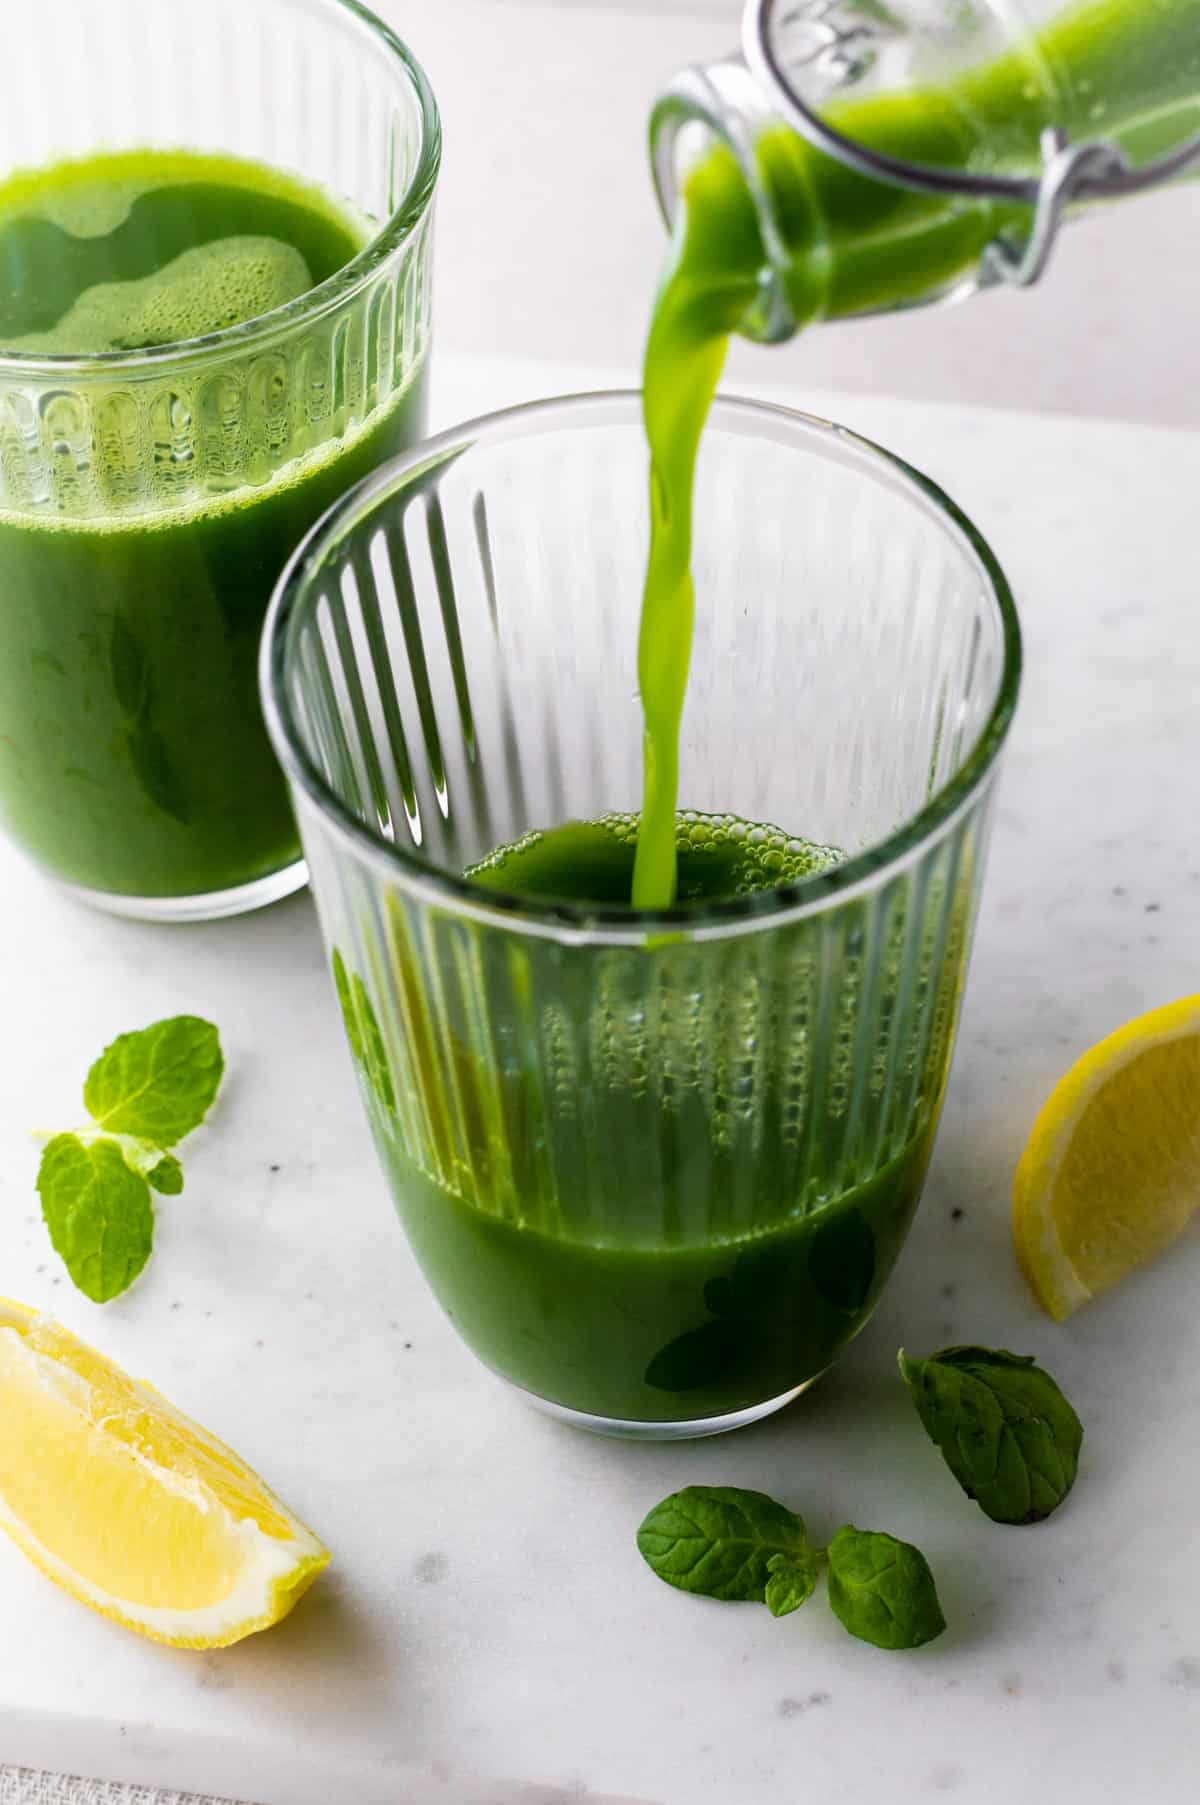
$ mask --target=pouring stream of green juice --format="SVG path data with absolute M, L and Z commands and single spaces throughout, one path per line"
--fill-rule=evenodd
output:
M 651 538 L 640 631 L 638 670 L 644 720 L 644 795 L 631 896 L 637 908 L 666 908 L 675 900 L 680 728 L 686 692 L 695 600 L 691 569 L 693 480 L 701 435 L 733 331 L 772 339 L 811 323 L 907 306 L 980 286 L 985 253 L 998 239 L 1027 237 L 1032 209 L 1014 200 L 930 191 L 871 178 L 824 152 L 757 102 L 752 117 L 739 116 L 736 97 L 721 118 L 719 109 L 695 108 L 705 145 L 677 178 L 670 259 L 657 298 L 645 353 L 644 410 L 650 453 Z M 983 62 L 968 62 L 937 84 L 824 99 L 823 118 L 845 139 L 921 170 L 1027 175 L 1038 170 L 1045 131 L 1054 127 L 1074 142 L 1106 140 L 1137 170 L 1200 132 L 1200 0 L 1085 0 L 1020 36 L 1004 21 L 1010 42 Z M 679 142 L 689 107 L 687 79 L 657 110 L 655 125 Z M 850 2 L 841 10 L 895 27 L 896 16 Z M 791 9 L 789 24 L 807 11 L 826 29 L 837 5 Z M 731 93 L 754 91 L 748 70 L 722 65 L 736 77 Z M 973 14 L 938 20 L 943 35 Z M 913 33 L 928 32 L 927 7 Z M 870 22 L 851 35 L 869 36 Z

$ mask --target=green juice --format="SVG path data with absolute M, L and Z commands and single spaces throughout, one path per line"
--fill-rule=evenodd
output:
M 138 898 L 196 897 L 230 890 L 283 868 L 300 856 L 294 820 L 259 711 L 256 677 L 259 635 L 273 583 L 303 534 L 343 490 L 419 433 L 423 407 L 422 367 L 362 419 L 338 418 L 334 382 L 313 382 L 310 428 L 280 465 L 278 447 L 295 425 L 282 357 L 267 354 L 246 374 L 221 365 L 202 379 L 183 374 L 134 392 L 125 373 L 92 372 L 85 399 L 96 430 L 85 446 L 73 442 L 76 376 L 64 373 L 62 397 L 41 400 L 63 419 L 54 469 L 31 477 L 21 455 L 22 395 L 15 376 L 0 379 L 0 822 L 51 873 L 88 890 Z M 214 333 L 292 302 L 350 262 L 374 229 L 316 189 L 257 164 L 191 152 L 145 150 L 103 155 L 12 177 L 0 187 L 0 350 L 33 356 L 136 352 Z M 72 459 L 86 462 L 86 481 L 73 481 Z
M 553 830 L 532 832 L 469 868 L 467 875 L 487 888 L 599 906 L 620 906 L 629 902 L 640 823 L 637 815 L 614 813 L 592 822 L 570 822 Z M 797 882 L 813 873 L 833 868 L 843 857 L 837 849 L 797 839 L 772 826 L 746 822 L 737 817 L 685 811 L 673 819 L 671 841 L 677 868 L 677 899 L 682 902 L 718 901 Z
M 409 1171 L 394 1175 L 404 1194 L 406 1226 L 425 1269 L 463 1335 L 484 1361 L 533 1393 L 598 1417 L 643 1421 L 721 1417 L 784 1394 L 826 1368 L 839 1347 L 864 1323 L 901 1248 L 919 1197 L 929 1148 L 924 1135 L 871 1179 L 797 1216 L 790 1172 L 771 1141 L 736 1148 L 697 1097 L 680 1105 L 674 1169 L 660 1175 L 666 1191 L 690 1186 L 737 1201 L 755 1226 L 658 1246 L 661 1224 L 637 1220 L 638 1169 L 648 1150 L 636 1139 L 610 1153 L 607 1173 L 588 1173 L 588 1186 L 607 1194 L 598 1216 L 629 1225 L 615 1244 L 556 1236 L 473 1210 Z M 751 895 L 832 868 L 842 857 L 835 849 L 797 840 L 773 826 L 687 812 L 671 821 L 679 900 L 697 903 Z M 629 899 L 639 827 L 637 816 L 618 815 L 529 835 L 470 870 L 488 887 L 568 901 L 622 903 Z
M 636 1423 L 709 1421 L 779 1399 L 822 1372 L 869 1317 L 906 1237 L 918 1203 L 931 1140 L 920 1136 L 902 1156 L 815 1213 L 790 1217 L 765 1159 L 755 1175 L 765 1227 L 679 1246 L 639 1245 L 635 1229 L 620 1243 L 592 1243 L 542 1231 L 475 1208 L 433 1183 L 396 1149 L 387 1159 L 406 1232 L 433 1290 L 462 1337 L 486 1365 L 537 1397 L 598 1418 Z M 612 1187 L 629 1182 L 630 1162 L 613 1155 Z M 690 1156 L 698 1165 L 707 1155 L 697 1147 Z
M 710 1421 L 780 1398 L 819 1373 L 866 1320 L 903 1244 L 921 1190 L 945 1065 L 945 1046 L 934 1049 L 923 1103 L 905 1132 L 878 1151 L 879 1126 L 810 1128 L 805 1037 L 791 1029 L 816 946 L 807 928 L 699 953 L 684 942 L 597 952 L 583 962 L 562 961 L 549 941 L 518 950 L 502 935 L 462 936 L 452 923 L 420 922 L 394 897 L 381 946 L 364 930 L 361 974 L 335 955 L 336 982 L 375 1131 L 405 1229 L 426 1276 L 462 1336 L 487 1365 L 536 1396 L 594 1417 L 648 1423 Z M 494 892 L 558 902 L 628 906 L 638 818 L 618 814 L 522 837 L 467 873 Z M 681 896 L 696 902 L 754 895 L 835 867 L 842 855 L 767 825 L 685 811 L 674 825 Z M 887 1057 L 887 1011 L 879 1012 L 879 1057 Z M 953 994 L 956 962 L 935 980 Z M 387 1053 L 395 1034 L 404 1046 L 398 1062 Z

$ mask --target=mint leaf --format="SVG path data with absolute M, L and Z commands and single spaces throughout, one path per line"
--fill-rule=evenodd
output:
M 224 1070 L 217 1028 L 199 1018 L 184 1014 L 117 1037 L 91 1067 L 84 1088 L 84 1106 L 102 1128 L 152 1142 L 167 1150 L 200 1124 L 214 1100 Z
M 1032 1357 L 976 1346 L 949 1347 L 925 1360 L 910 1360 L 900 1351 L 899 1365 L 921 1420 L 961 1487 L 994 1522 L 1028 1525 L 1048 1517 L 1065 1498 L 1075 1481 L 1083 1432 L 1079 1418 L 1050 1375 L 1038 1367 Z
M 946 1628 L 932 1574 L 920 1550 L 881 1532 L 865 1532 L 848 1525 L 838 1530 L 828 1548 L 828 1592 L 831 1609 L 851 1634 L 878 1647 L 891 1650 L 916 1648 L 936 1638 Z
M 147 1181 L 129 1167 L 118 1143 L 104 1138 L 87 1145 L 74 1134 L 59 1134 L 48 1143 L 41 1158 L 37 1186 L 51 1241 L 77 1287 L 95 1303 L 105 1303 L 125 1291 L 146 1265 L 153 1245 L 154 1215 Z
M 818 1561 L 815 1552 L 807 1549 L 802 1553 L 772 1555 L 768 1562 L 768 1577 L 765 1589 L 765 1601 L 773 1616 L 782 1617 L 801 1607 L 811 1596 L 815 1587 L 818 1569 Z
M 165 1195 L 178 1195 L 183 1191 L 184 1185 L 183 1171 L 179 1161 L 174 1155 L 166 1154 L 145 1174 L 148 1183 L 156 1191 Z
M 799 1516 L 759 1492 L 737 1488 L 690 1486 L 667 1497 L 646 1516 L 637 1533 L 638 1550 L 659 1579 L 682 1590 L 723 1600 L 765 1601 L 772 1557 L 780 1554 L 802 1560 L 809 1552 L 805 1528 Z M 782 1581 L 775 1596 L 782 1597 Z
M 352 1054 L 367 1083 L 388 1113 L 394 1113 L 396 1108 L 395 1092 L 380 1025 L 369 995 L 360 977 L 348 971 L 340 951 L 335 948 L 331 959 L 335 985 Z

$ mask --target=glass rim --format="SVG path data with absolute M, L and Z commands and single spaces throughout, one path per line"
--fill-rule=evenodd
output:
M 353 258 L 318 285 L 264 313 L 208 333 L 140 349 L 84 353 L 25 353 L 0 345 L 0 376 L 19 379 L 44 378 L 53 380 L 156 369 L 177 362 L 209 357 L 267 340 L 300 324 L 315 322 L 359 292 L 398 249 L 427 212 L 440 168 L 442 145 L 440 116 L 433 90 L 418 59 L 391 27 L 361 0 L 284 0 L 284 4 L 330 9 L 351 15 L 390 56 L 396 68 L 409 82 L 418 104 L 421 124 L 421 148 L 402 196 L 385 221 Z
M 1003 570 L 980 532 L 940 486 L 894 454 L 847 427 L 781 404 L 721 395 L 714 401 L 709 424 L 767 422 L 821 448 L 841 444 L 941 520 L 979 567 L 999 616 L 1003 653 L 1001 678 L 989 716 L 960 767 L 921 807 L 887 835 L 832 868 L 744 896 L 678 902 L 665 910 L 588 904 L 495 889 L 438 866 L 370 829 L 339 797 L 306 750 L 288 694 L 286 676 L 291 646 L 316 593 L 311 584 L 332 550 L 374 514 L 376 505 L 482 441 L 538 431 L 543 424 L 583 412 L 585 427 L 604 423 L 641 426 L 642 390 L 609 389 L 538 399 L 489 413 L 453 426 L 385 462 L 341 496 L 312 527 L 281 572 L 265 618 L 259 660 L 260 695 L 269 735 L 286 777 L 353 852 L 418 899 L 486 924 L 553 938 L 644 944 L 648 935 L 677 930 L 699 939 L 766 928 L 814 914 L 879 884 L 952 826 L 968 810 L 991 778 L 1015 711 L 1022 668 L 1022 639 L 1015 603 Z

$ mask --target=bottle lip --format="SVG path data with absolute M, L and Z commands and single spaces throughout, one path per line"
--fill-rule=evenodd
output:
M 761 343 L 778 343 L 794 335 L 802 324 L 792 304 L 786 280 L 791 259 L 756 152 L 756 137 L 776 119 L 744 60 L 737 54 L 723 61 L 684 70 L 659 97 L 652 111 L 650 126 L 651 161 L 657 197 L 668 230 L 673 230 L 680 200 L 680 139 L 683 132 L 696 131 L 725 146 L 734 156 L 754 206 L 766 260 L 759 272 L 756 298 L 738 328 L 742 335 Z

